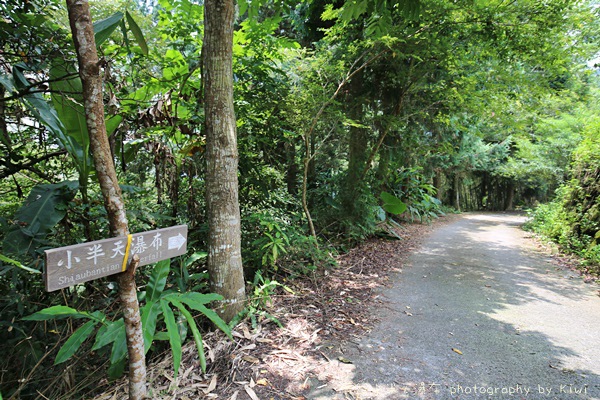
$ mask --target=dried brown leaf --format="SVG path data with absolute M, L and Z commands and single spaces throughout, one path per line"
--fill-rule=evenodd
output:
M 249 355 L 246 355 L 242 357 L 243 360 L 252 363 L 259 363 L 260 361 L 259 359 L 253 356 Z
M 217 376 L 215 373 L 212 378 L 207 389 L 206 389 L 202 391 L 206 394 L 210 394 L 209 393 L 216 389 L 217 385 Z
M 257 396 L 255 392 L 250 386 L 246 385 L 245 387 L 244 385 L 244 389 L 248 395 L 252 400 L 260 400 L 258 396 Z

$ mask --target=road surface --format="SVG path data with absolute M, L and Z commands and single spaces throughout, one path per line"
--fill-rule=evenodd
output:
M 380 321 L 369 334 L 360 340 L 340 345 L 342 359 L 353 364 L 342 363 L 333 354 L 326 374 L 313 382 L 310 399 L 566 399 L 600 399 L 600 299 L 597 284 L 587 284 L 574 272 L 557 267 L 546 254 L 540 253 L 520 227 L 525 218 L 514 214 L 467 214 L 460 219 L 435 231 L 412 257 L 401 273 L 396 276 L 394 285 L 381 293 L 384 304 L 376 310 Z

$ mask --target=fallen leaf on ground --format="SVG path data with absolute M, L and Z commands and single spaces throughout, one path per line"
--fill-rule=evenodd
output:
M 206 389 L 202 391 L 206 394 L 208 394 L 211 392 L 217 387 L 217 376 L 215 373 L 212 378 L 210 383 L 207 389 Z
M 244 337 L 248 340 L 250 340 L 252 339 L 252 335 L 250 333 L 248 329 L 245 325 L 242 325 L 242 329 Z
M 259 363 L 260 361 L 259 359 L 253 356 L 249 355 L 246 355 L 242 357 L 242 359 L 248 362 L 253 363 Z
M 339 361 L 346 364 L 352 364 L 352 361 L 351 361 L 344 357 L 340 356 L 338 357 L 338 361 Z
M 244 388 L 249 397 L 253 400 L 260 400 L 256 394 L 253 389 L 246 385 Z
M 252 350 L 256 348 L 256 344 L 254 343 L 251 344 L 246 346 L 245 346 L 239 349 L 239 351 Z

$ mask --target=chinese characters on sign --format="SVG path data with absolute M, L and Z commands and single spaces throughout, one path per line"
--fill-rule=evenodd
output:
M 46 261 L 45 278 L 47 291 L 52 291 L 121 272 L 136 253 L 140 259 L 140 266 L 146 265 L 177 256 L 186 253 L 187 231 L 187 225 L 177 226 L 133 234 L 128 248 L 128 237 L 120 237 L 79 244 L 46 251 Z M 128 259 L 124 260 L 127 254 Z

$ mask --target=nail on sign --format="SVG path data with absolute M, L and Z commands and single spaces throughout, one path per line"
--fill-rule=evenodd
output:
M 46 259 L 45 279 L 47 291 L 53 291 L 103 277 L 123 272 L 131 259 L 136 254 L 140 257 L 140 266 L 150 264 L 184 254 L 186 250 L 187 236 L 187 224 L 134 234 L 132 234 L 129 244 L 127 237 L 118 237 L 63 247 L 45 251 Z

